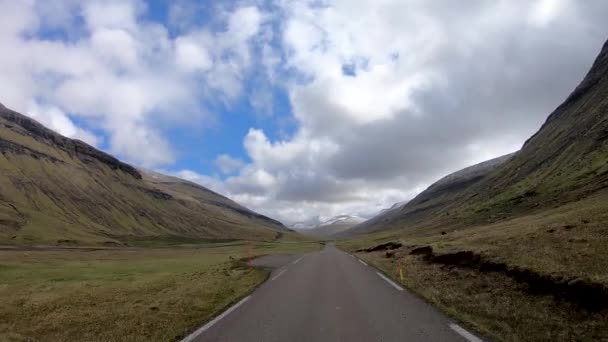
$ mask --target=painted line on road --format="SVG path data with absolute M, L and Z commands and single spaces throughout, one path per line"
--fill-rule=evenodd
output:
M 402 288 L 391 280 L 385 276 L 381 273 L 380 272 L 376 272 L 379 277 L 380 277 L 387 282 L 392 286 L 399 291 L 403 291 L 403 288 Z
M 271 279 L 273 281 L 280 277 L 282 274 L 286 272 L 286 269 L 285 269 L 281 271 Z
M 250 299 L 251 296 L 247 296 L 237 303 L 225 311 L 214 319 L 209 322 L 202 327 L 198 329 L 194 332 L 180 341 L 182 342 L 190 342 L 195 340 L 200 335 L 222 319 L 238 308 L 240 306 Z
M 303 257 L 300 257 L 300 258 L 292 262 L 292 264 L 297 264 L 301 259 L 302 261 Z
M 359 262 L 365 266 L 367 266 L 369 265 L 360 259 L 358 259 Z
M 483 341 L 463 328 L 456 324 L 451 323 L 449 326 L 450 328 L 466 339 L 471 342 L 483 342 Z

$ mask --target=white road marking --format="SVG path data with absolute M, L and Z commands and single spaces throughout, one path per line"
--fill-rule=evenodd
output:
M 367 266 L 369 265 L 360 259 L 357 260 L 362 264 L 366 266 Z
M 247 296 L 237 303 L 225 311 L 214 319 L 180 341 L 183 342 L 189 342 L 194 341 L 197 337 L 210 328 L 215 324 L 235 310 L 244 303 L 249 300 L 251 296 Z
M 297 264 L 303 257 L 300 258 L 292 262 L 292 264 Z
M 286 269 L 285 269 L 281 271 L 271 279 L 273 281 L 280 277 L 282 274 L 286 272 Z
M 399 291 L 403 291 L 403 288 L 402 288 L 391 280 L 379 272 L 376 272 L 378 276 L 379 276 L 384 280 L 390 284 L 392 286 Z
M 463 328 L 456 324 L 451 323 L 449 326 L 450 328 L 466 339 L 471 342 L 483 342 L 483 341 Z

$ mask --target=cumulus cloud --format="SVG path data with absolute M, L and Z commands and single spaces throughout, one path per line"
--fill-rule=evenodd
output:
M 207 188 L 219 193 L 226 193 L 227 191 L 223 183 L 220 179 L 202 174 L 192 170 L 187 169 L 183 169 L 178 171 L 159 170 L 159 172 L 170 175 L 187 180 L 192 182 L 197 183 Z
M 219 23 L 225 27 L 211 31 L 209 22 L 194 26 L 174 36 L 169 35 L 169 28 L 159 23 L 148 21 L 143 15 L 147 9 L 147 3 L 138 0 L 44 1 L 15 1 L 1 0 L 0 5 L 0 44 L 5 52 L 0 57 L 0 94 L 5 105 L 35 117 L 46 123 L 57 122 L 59 115 L 63 118 L 63 132 L 72 136 L 79 136 L 96 145 L 100 141 L 78 127 L 65 129 L 70 118 L 80 117 L 91 122 L 108 136 L 107 144 L 111 152 L 139 165 L 148 166 L 171 165 L 176 159 L 176 152 L 165 134 L 168 125 L 184 128 L 184 124 L 203 119 L 208 111 L 200 105 L 221 98 L 224 102 L 234 99 L 240 94 L 242 81 L 252 63 L 250 40 L 257 35 L 262 21 L 262 13 L 254 6 L 245 5 L 223 10 Z M 32 102 L 48 104 L 53 110 L 41 110 L 41 106 L 32 106 Z M 60 32 L 60 38 L 48 36 L 48 32 Z
M 93 146 L 100 144 L 101 138 L 88 131 L 77 127 L 67 115 L 57 107 L 43 105 L 33 102 L 29 104 L 27 111 L 32 118 L 40 122 L 44 125 L 67 137 L 81 140 Z
M 367 217 L 395 202 L 405 201 L 448 172 L 518 149 L 583 77 L 606 37 L 608 2 L 597 0 L 586 1 L 562 0 L 437 2 L 420 0 L 384 0 L 270 1 L 258 6 L 255 0 L 214 5 L 187 0 L 171 1 L 167 24 L 146 20 L 147 5 L 143 0 L 39 1 L 0 1 L 0 44 L 7 53 L 0 54 L 0 95 L 7 106 L 23 111 L 66 135 L 100 145 L 100 137 L 76 124 L 84 120 L 107 135 L 108 150 L 140 165 L 172 169 L 177 153 L 167 135 L 167 128 L 188 129 L 192 121 L 204 120 L 209 113 L 205 103 L 226 105 L 242 100 L 270 118 L 295 122 L 295 129 L 288 134 L 252 126 L 243 138 L 244 156 L 235 157 L 231 151 L 221 151 L 214 161 L 222 176 L 210 176 L 193 169 L 171 172 L 219 191 L 246 205 L 285 222 L 315 222 L 345 212 Z M 289 113 L 273 113 L 274 89 L 279 89 L 287 95 Z M 48 29 L 65 33 L 61 40 L 42 35 Z
M 394 202 L 406 200 L 443 175 L 471 164 L 514 151 L 537 129 L 547 116 L 568 94 L 582 78 L 606 37 L 608 23 L 596 14 L 608 10 L 605 2 L 550 1 L 474 1 L 456 4 L 422 1 L 389 1 L 377 2 L 336 0 L 319 3 L 302 1 L 280 3 L 281 67 L 290 71 L 283 79 L 298 126 L 297 132 L 286 140 L 270 141 L 264 131 L 252 129 L 243 140 L 251 161 L 240 174 L 226 180 L 227 190 L 236 197 L 287 222 L 312 221 L 346 212 L 365 216 Z M 260 173 L 272 181 L 263 184 L 253 176 Z
M 242 160 L 230 156 L 225 154 L 222 154 L 216 158 L 215 163 L 219 170 L 226 174 L 233 173 L 241 168 L 246 164 Z

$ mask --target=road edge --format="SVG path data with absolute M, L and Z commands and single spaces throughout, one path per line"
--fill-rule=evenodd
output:
M 211 316 L 209 320 L 201 322 L 183 335 L 176 338 L 176 341 L 184 342 L 188 342 L 193 340 L 201 334 L 190 337 L 194 334 L 200 329 L 220 316 L 229 310 L 238 303 L 242 301 L 250 296 L 258 289 L 269 280 L 273 269 L 271 268 L 265 267 L 249 266 L 251 267 L 264 272 L 264 277 L 262 281 L 251 289 L 245 293 L 224 306 Z M 265 255 L 261 255 L 256 257 L 250 258 L 252 260 Z
M 367 266 L 372 268 L 389 279 L 395 281 L 403 290 L 408 292 L 434 308 L 450 319 L 452 323 L 471 334 L 482 342 L 492 342 L 492 340 L 469 323 L 450 313 L 443 310 L 418 292 L 402 283 L 396 278 L 377 266 L 372 260 L 365 260 Z M 362 260 L 361 258 L 337 246 L 335 247 L 344 253 L 353 257 L 357 260 Z
M 273 271 L 279 269 L 284 266 L 274 268 L 270 267 L 252 265 L 248 262 L 268 255 L 270 254 L 260 254 L 255 256 L 242 258 L 238 260 L 245 263 L 251 268 L 265 272 L 263 280 L 249 291 L 238 297 L 220 309 L 208 320 L 200 323 L 191 330 L 176 338 L 176 341 L 183 342 L 191 342 L 204 332 L 204 330 L 197 334 L 197 332 L 208 324 L 229 311 L 237 305 L 242 302 L 244 303 L 246 298 L 248 299 L 253 293 L 270 280 Z M 302 258 L 311 252 L 307 252 L 302 254 Z M 287 253 L 291 255 L 297 255 L 300 253 Z

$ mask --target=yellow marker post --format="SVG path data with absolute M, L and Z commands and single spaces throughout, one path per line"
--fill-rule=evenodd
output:
M 400 266 L 399 272 L 400 270 L 400 277 L 402 284 L 404 281 L 404 277 L 402 268 Z
M 251 241 L 247 241 L 246 248 L 246 256 L 247 262 L 246 262 L 250 269 L 252 268 L 251 261 L 253 255 L 252 250 L 252 243 Z

